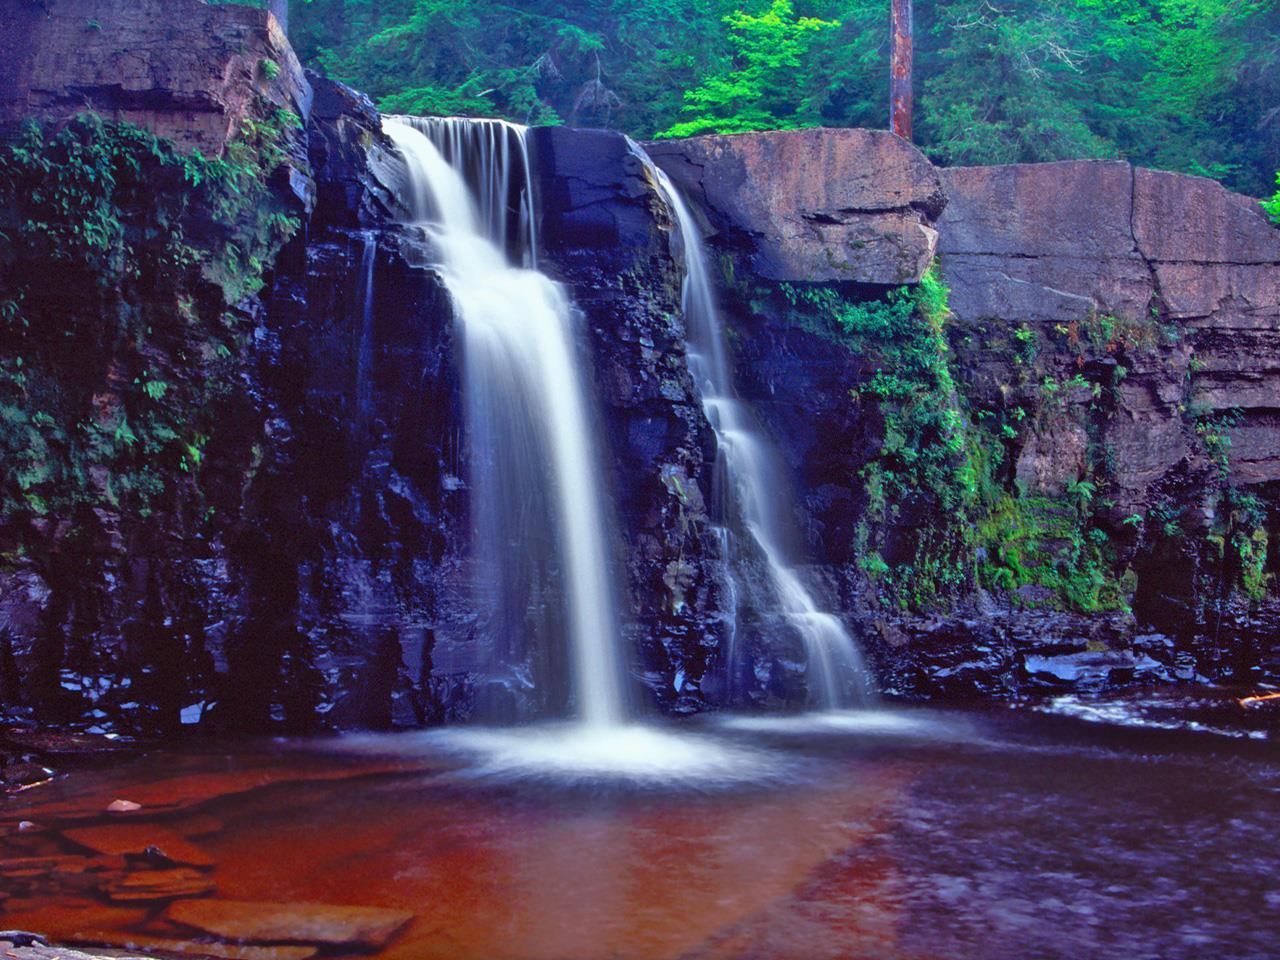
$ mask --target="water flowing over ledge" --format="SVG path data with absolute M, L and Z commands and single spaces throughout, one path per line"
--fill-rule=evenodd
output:
M 733 598 L 742 603 L 748 592 L 735 582 L 746 574 L 741 554 L 752 551 L 763 564 L 780 625 L 801 635 L 808 660 L 809 701 L 828 710 L 870 703 L 875 697 L 859 646 L 837 616 L 821 609 L 813 592 L 798 569 L 785 558 L 785 545 L 797 539 L 789 528 L 788 512 L 793 509 L 783 493 L 788 489 L 773 452 L 749 407 L 736 396 L 722 321 L 699 230 L 690 209 L 665 172 L 645 158 L 677 222 L 684 255 L 683 307 L 688 328 L 689 366 L 718 442 L 716 486 L 722 490 L 718 510 Z M 736 649 L 731 636 L 724 656 L 732 664 Z
M 477 568 L 497 606 L 488 616 L 495 652 L 531 643 L 553 646 L 556 619 L 531 625 L 518 611 L 542 579 L 548 580 L 552 606 L 563 614 L 571 662 L 572 700 L 578 719 L 591 726 L 617 725 L 627 713 L 616 597 L 606 540 L 608 525 L 598 479 L 602 463 L 576 338 L 575 313 L 563 288 L 530 266 L 537 262 L 524 129 L 495 121 L 388 118 L 383 125 L 406 159 L 409 191 L 404 200 L 412 221 L 423 228 L 439 253 L 441 276 L 452 299 L 464 342 L 464 383 Z M 516 202 L 516 231 L 509 231 L 512 201 Z M 511 263 L 512 244 L 519 264 Z

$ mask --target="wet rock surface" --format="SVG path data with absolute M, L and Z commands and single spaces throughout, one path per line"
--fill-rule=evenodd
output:
M 532 131 L 531 147 L 541 207 L 540 238 L 549 271 L 568 286 L 576 306 L 583 312 L 604 419 L 603 430 L 611 472 L 611 490 L 622 541 L 617 546 L 635 620 L 624 625 L 650 697 L 667 709 L 683 712 L 705 707 L 716 695 L 712 658 L 719 644 L 724 605 L 717 544 L 710 529 L 707 508 L 714 441 L 688 370 L 678 257 L 671 248 L 674 226 L 649 171 L 626 138 L 616 133 L 545 128 Z

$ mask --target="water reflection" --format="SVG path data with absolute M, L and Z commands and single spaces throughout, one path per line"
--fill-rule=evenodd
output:
M 850 958 L 986 960 L 1095 957 L 1194 960 L 1213 955 L 1264 957 L 1280 931 L 1280 853 L 1273 848 L 1280 764 L 1250 743 L 1192 744 L 1097 738 L 1047 718 L 975 718 L 913 713 L 906 716 L 791 717 L 770 735 L 755 721 L 729 720 L 688 729 L 643 731 L 634 760 L 619 760 L 620 744 L 572 745 L 580 760 L 553 774 L 545 761 L 573 728 L 501 734 L 479 731 L 363 741 L 357 754 L 328 744 L 193 757 L 156 755 L 117 769 L 85 772 L 11 813 L 56 826 L 119 796 L 139 796 L 153 805 L 146 815 L 190 837 L 212 857 L 218 898 L 379 906 L 409 910 L 417 919 L 382 956 L 399 960 L 734 960 Z M 7 903 L 0 924 L 69 937 L 94 929 L 156 929 L 155 910 L 106 905 L 93 889 L 67 887 L 39 898 Z M 708 776 L 756 771 L 715 790 L 690 790 L 696 769 Z M 968 728 L 973 739 L 934 736 Z M 31 846 L 28 857 L 55 852 Z

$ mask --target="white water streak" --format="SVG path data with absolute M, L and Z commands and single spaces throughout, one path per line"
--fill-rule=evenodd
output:
M 383 127 L 407 159 L 411 192 L 407 204 L 415 221 L 431 233 L 441 256 L 440 271 L 464 335 L 465 375 L 472 443 L 509 444 L 534 451 L 547 462 L 545 471 L 529 463 L 515 481 L 551 485 L 544 495 L 552 507 L 572 659 L 574 697 L 580 719 L 593 726 L 617 725 L 625 718 L 623 672 L 615 597 L 606 550 L 606 516 L 597 479 L 601 472 L 574 337 L 574 312 L 563 288 L 532 267 L 536 262 L 528 157 L 523 128 L 497 122 L 448 119 L 386 118 Z M 518 237 L 508 237 L 507 214 L 515 162 L 523 184 Z M 479 164 L 478 206 L 461 172 L 467 151 Z M 473 512 L 496 511 L 490 522 L 500 521 L 501 504 L 485 502 L 482 482 L 473 489 Z M 509 261 L 509 245 L 517 247 L 521 267 Z
M 862 703 L 870 699 L 870 689 L 859 647 L 837 617 L 821 609 L 799 571 L 787 562 L 782 545 L 787 541 L 787 504 L 779 502 L 778 491 L 787 486 L 779 479 L 774 453 L 756 428 L 750 411 L 735 394 L 721 317 L 707 267 L 707 259 L 698 228 L 683 199 L 662 169 L 651 167 L 677 221 L 684 247 L 686 273 L 683 290 L 683 307 L 688 327 L 689 368 L 702 398 L 704 411 L 718 439 L 718 454 L 744 527 L 762 556 L 780 612 L 801 637 L 808 657 L 811 701 L 828 710 Z

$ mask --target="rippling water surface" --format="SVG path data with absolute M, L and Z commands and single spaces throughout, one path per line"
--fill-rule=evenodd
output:
M 8 804 L 3 817 L 67 823 L 117 797 L 133 797 L 212 854 L 219 898 L 398 907 L 415 914 L 413 925 L 381 956 L 406 960 L 593 960 L 683 958 L 1137 958 L 1272 957 L 1280 954 L 1280 766 L 1270 746 L 1201 735 L 1106 730 L 1048 717 L 877 711 L 773 718 L 720 718 L 679 726 L 594 729 L 564 725 L 505 731 L 457 730 L 141 758 L 113 768 L 74 774 Z M 148 912 L 104 907 L 87 894 L 67 893 L 10 904 L 0 923 L 70 938 L 88 925 L 146 928 Z

